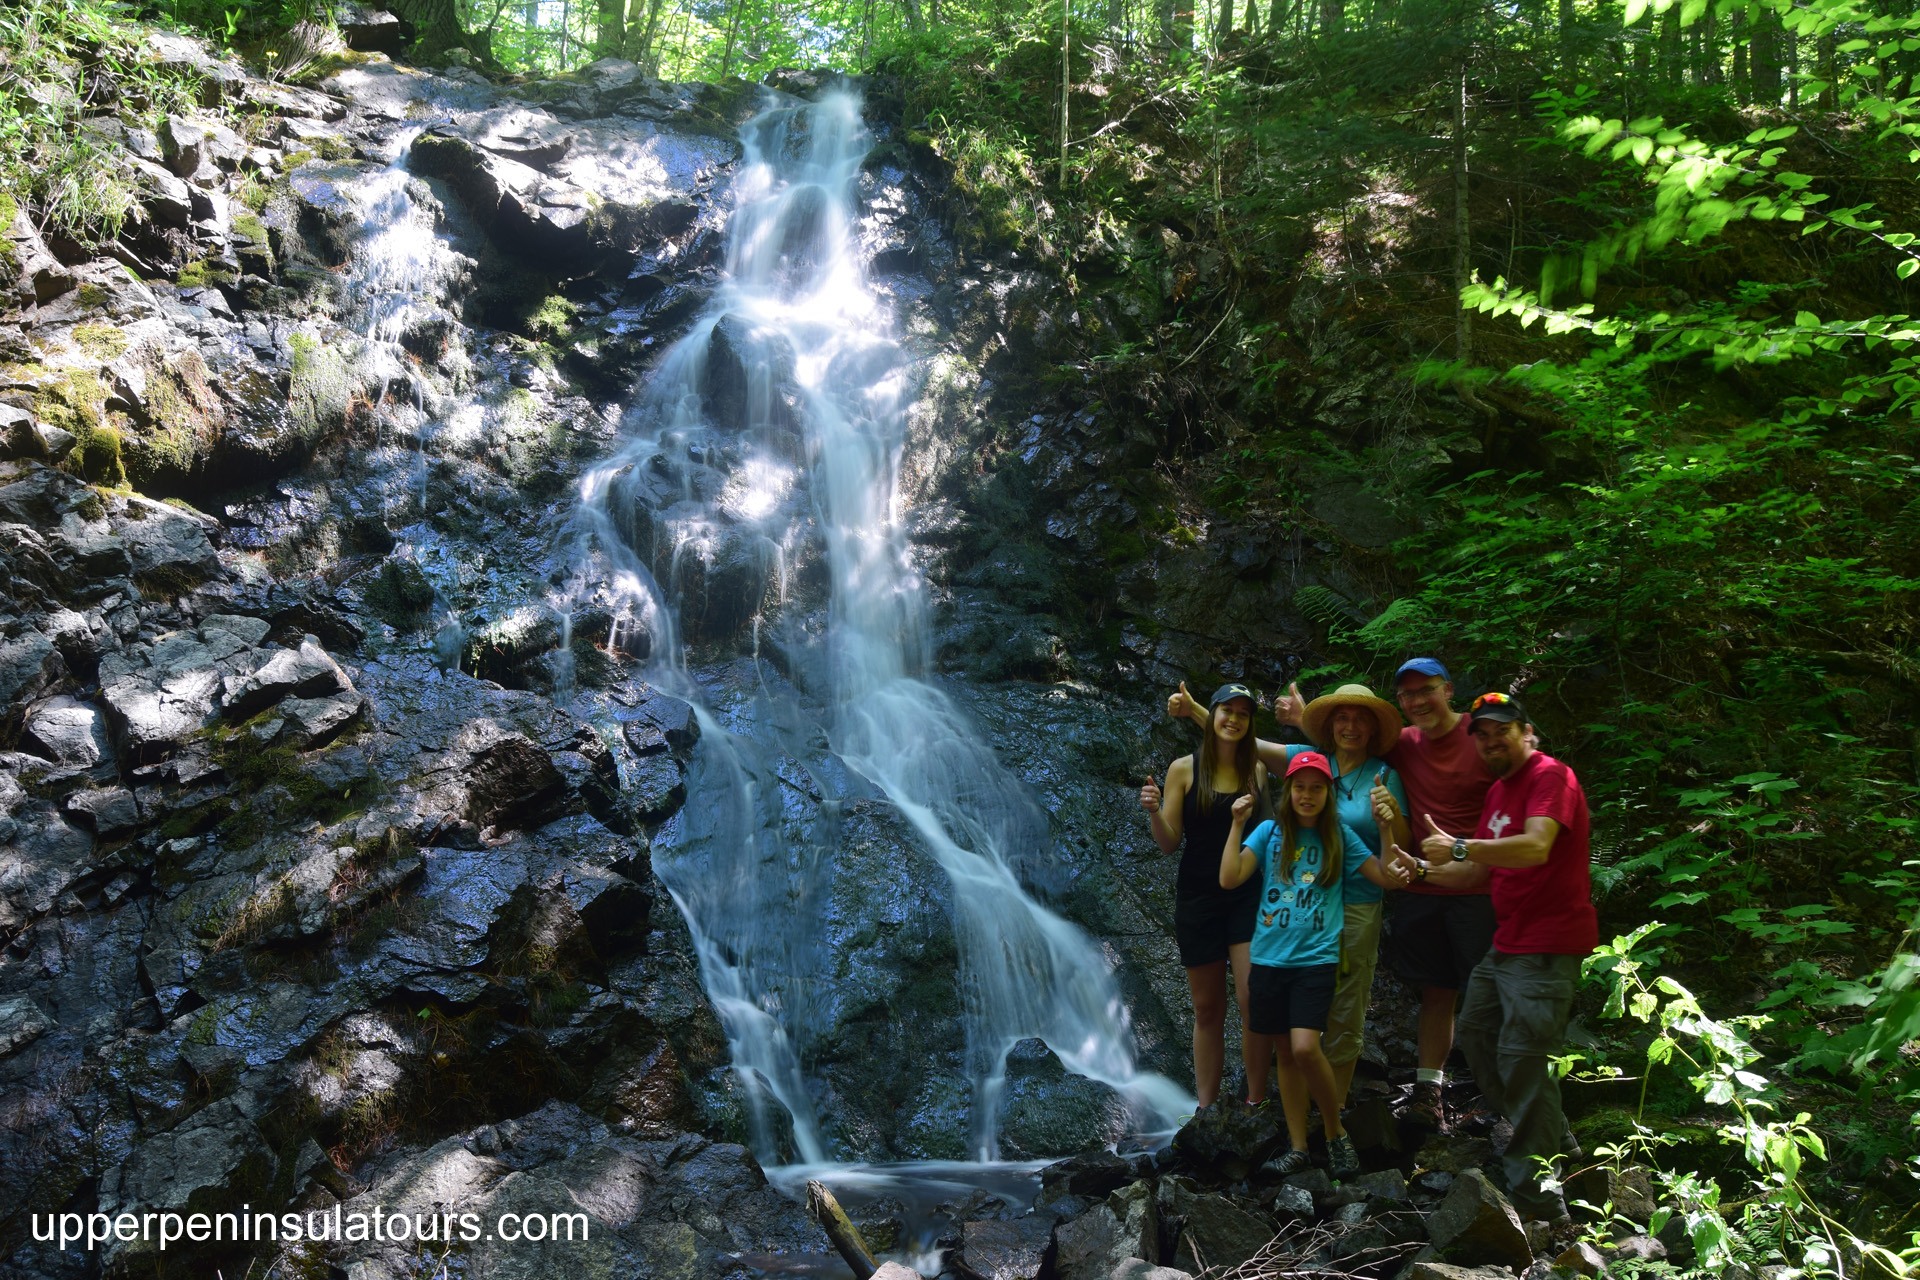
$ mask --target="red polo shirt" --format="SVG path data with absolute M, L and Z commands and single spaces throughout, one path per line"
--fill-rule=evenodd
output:
M 1449 732 L 1431 738 L 1416 726 L 1403 727 L 1397 744 L 1387 753 L 1386 760 L 1400 774 L 1408 802 L 1410 831 L 1416 857 L 1422 840 L 1430 833 L 1425 819 L 1429 813 L 1445 832 L 1456 836 L 1472 832 L 1480 822 L 1487 793 L 1494 780 L 1469 735 L 1469 719 L 1462 714 Z M 1475 889 L 1448 889 L 1418 880 L 1405 889 L 1410 893 L 1436 895 L 1484 894 L 1490 891 L 1485 884 Z
M 1495 781 L 1487 793 L 1485 813 L 1477 828 L 1476 839 L 1497 839 L 1522 833 L 1528 818 L 1542 815 L 1560 824 L 1546 863 L 1526 868 L 1493 868 L 1491 876 L 1492 903 L 1496 918 L 1495 949 L 1506 954 L 1547 954 L 1588 955 L 1597 944 L 1597 915 L 1590 896 L 1590 815 L 1583 789 L 1571 767 L 1537 750 L 1511 774 Z

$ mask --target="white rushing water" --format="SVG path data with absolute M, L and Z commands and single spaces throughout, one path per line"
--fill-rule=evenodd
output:
M 860 252 L 853 194 L 870 140 L 855 95 L 833 90 L 813 104 L 773 103 L 746 125 L 724 281 L 693 330 L 662 358 L 638 394 L 625 449 L 584 478 L 576 520 L 578 577 L 651 641 L 653 681 L 694 702 L 704 730 L 677 836 L 654 860 L 696 938 L 702 971 L 754 1109 L 755 1140 L 764 1158 L 786 1148 L 805 1165 L 830 1158 L 802 1068 L 802 1049 L 818 1018 L 811 982 L 832 844 L 783 809 L 776 776 L 781 756 L 802 761 L 829 814 L 847 797 L 877 793 L 897 810 L 950 881 L 972 1102 L 969 1149 L 979 1161 L 997 1156 L 995 1127 L 1008 1050 L 1021 1039 L 1040 1036 L 1070 1070 L 1110 1085 L 1129 1101 L 1141 1131 L 1166 1130 L 1194 1101 L 1171 1081 L 1136 1069 L 1128 1013 L 1099 945 L 1026 894 L 1011 865 L 1047 845 L 1046 817 L 951 697 L 933 680 L 927 594 L 911 559 L 898 478 L 914 375 L 885 297 L 868 285 Z M 808 704 L 762 695 L 748 723 L 711 714 L 684 671 L 674 620 L 648 565 L 663 565 L 671 587 L 745 527 L 782 599 L 793 549 L 816 528 L 832 578 L 827 623 L 804 660 L 787 664 L 813 683 Z M 707 493 L 687 465 L 731 450 L 725 493 Z M 803 462 L 767 446 L 789 422 L 805 439 Z M 712 368 L 717 325 L 739 367 Z M 682 474 L 671 501 L 641 481 Z M 744 384 L 736 394 L 716 395 L 722 377 Z M 738 420 L 712 420 L 720 403 Z

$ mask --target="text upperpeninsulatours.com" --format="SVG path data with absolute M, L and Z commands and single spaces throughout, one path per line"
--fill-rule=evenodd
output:
M 391 1213 L 376 1205 L 370 1213 L 343 1213 L 342 1208 L 273 1214 L 243 1206 L 239 1212 L 181 1214 L 174 1212 L 33 1214 L 31 1224 L 34 1241 L 57 1244 L 62 1251 L 75 1246 L 91 1251 L 109 1243 L 155 1242 L 162 1251 L 174 1243 L 284 1243 L 315 1242 L 470 1243 L 496 1239 L 509 1242 L 587 1241 L 589 1220 L 587 1213 L 501 1214 L 489 1224 L 477 1213 Z

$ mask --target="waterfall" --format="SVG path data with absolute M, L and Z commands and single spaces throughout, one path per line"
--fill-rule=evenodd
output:
M 856 95 L 835 89 L 811 105 L 777 99 L 745 125 L 724 280 L 691 332 L 663 356 L 638 393 L 624 449 L 584 478 L 574 520 L 576 581 L 649 633 L 655 683 L 694 703 L 704 731 L 673 840 L 656 845 L 655 868 L 691 927 L 705 980 L 751 1102 L 757 1149 L 819 1163 L 828 1152 L 802 1070 L 801 1053 L 814 1014 L 812 926 L 844 799 L 877 794 L 897 810 L 950 881 L 972 1102 L 969 1150 L 981 1161 L 997 1156 L 995 1125 L 1008 1050 L 1022 1038 L 1040 1036 L 1070 1070 L 1110 1085 L 1128 1099 L 1141 1129 L 1164 1129 L 1194 1102 L 1169 1080 L 1136 1070 L 1128 1012 L 1098 944 L 1028 896 L 1010 864 L 1049 841 L 1046 817 L 951 697 L 933 680 L 928 598 L 905 536 L 899 474 L 914 375 L 885 298 L 865 279 L 853 193 L 870 140 Z M 831 584 L 824 630 L 795 640 L 787 664 L 811 701 L 763 688 L 751 708 L 723 717 L 708 709 L 686 668 L 668 603 L 729 537 L 733 556 L 759 555 L 777 610 L 794 550 L 811 536 L 820 538 Z M 822 801 L 817 822 L 787 812 L 776 775 L 781 757 L 801 761 Z M 722 453 L 730 460 L 723 488 L 704 465 Z M 648 566 L 668 565 L 663 594 Z

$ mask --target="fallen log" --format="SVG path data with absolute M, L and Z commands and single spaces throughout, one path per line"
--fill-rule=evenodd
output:
M 806 1183 L 808 1209 L 822 1226 L 835 1248 L 852 1269 L 856 1280 L 870 1280 L 876 1270 L 876 1265 L 861 1235 L 829 1189 L 816 1179 Z

